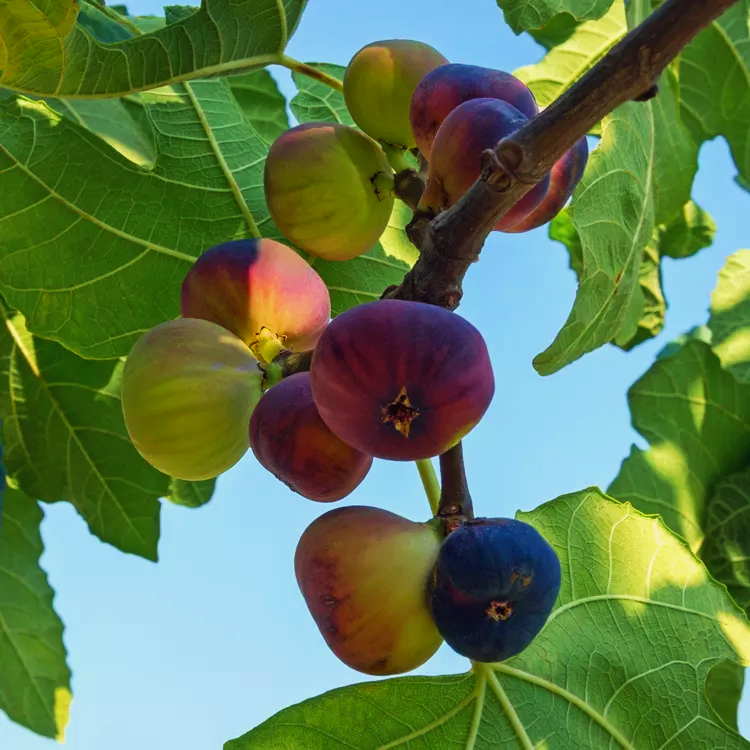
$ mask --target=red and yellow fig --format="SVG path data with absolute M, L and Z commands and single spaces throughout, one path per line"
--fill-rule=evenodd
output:
M 329 502 L 340 500 L 352 492 L 363 480 L 372 465 L 372 457 L 353 448 L 334 435 L 321 419 L 313 400 L 309 372 L 300 372 L 285 378 L 266 392 L 254 410 L 250 423 L 250 439 L 252 451 L 261 464 L 294 491 L 314 501 Z
M 200 319 L 182 318 L 160 324 L 143 335 L 133 347 L 126 361 L 122 377 L 121 398 L 126 427 L 136 449 L 152 466 L 173 477 L 195 481 L 215 477 L 233 466 L 249 448 L 248 427 L 252 412 L 262 393 L 263 373 L 248 347 L 232 333 L 214 323 Z
M 303 533 L 295 553 L 295 570 L 298 583 L 307 605 L 325 641 L 337 657 L 351 668 L 369 675 L 392 675 L 408 672 L 422 665 L 437 651 L 442 641 L 429 611 L 428 594 L 429 577 L 441 546 L 442 538 L 437 522 L 416 523 L 385 510 L 361 506 L 336 508 L 319 517 Z
M 417 41 L 397 39 L 374 42 L 365 46 L 356 53 L 347 66 L 343 81 L 345 101 L 352 118 L 363 131 L 380 142 L 399 150 L 411 148 L 416 144 L 410 123 L 409 112 L 412 96 L 417 85 L 428 72 L 448 62 L 446 58 L 431 46 Z
M 311 349 L 330 319 L 330 297 L 324 282 L 314 269 L 295 251 L 283 244 L 270 239 L 242 239 L 228 242 L 212 247 L 199 257 L 184 279 L 181 291 L 181 313 L 183 317 L 206 319 L 222 326 L 243 340 L 262 359 L 272 359 L 280 346 L 294 350 Z M 271 342 L 271 347 L 264 347 L 267 341 Z
M 265 196 L 272 219 L 285 237 L 307 253 L 328 260 L 347 260 L 363 254 L 375 244 L 387 226 L 393 207 L 393 172 L 383 151 L 377 143 L 362 132 L 345 125 L 329 123 L 308 123 L 289 129 L 275 140 L 266 158 L 264 177 Z

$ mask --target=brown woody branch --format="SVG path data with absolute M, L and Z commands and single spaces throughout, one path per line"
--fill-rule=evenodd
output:
M 628 100 L 643 101 L 655 95 L 658 79 L 668 64 L 698 33 L 738 0 L 666 0 L 656 11 L 628 34 L 582 77 L 545 110 L 483 155 L 482 175 L 453 207 L 435 216 L 416 213 L 407 230 L 412 241 L 421 251 L 420 257 L 398 286 L 387 288 L 382 297 L 421 301 L 455 310 L 462 298 L 462 281 L 471 264 L 477 261 L 483 245 L 492 228 L 528 190 L 544 177 L 558 159 L 606 115 Z

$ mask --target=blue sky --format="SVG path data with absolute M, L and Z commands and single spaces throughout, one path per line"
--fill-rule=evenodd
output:
M 215 749 L 286 706 L 337 687 L 363 680 L 328 652 L 299 594 L 293 572 L 293 553 L 302 530 L 326 508 L 291 493 L 248 455 L 221 478 L 211 504 L 196 511 L 164 505 L 158 565 L 120 553 L 94 539 L 68 504 L 46 505 L 44 565 L 57 592 L 56 606 L 66 625 L 65 640 L 73 673 L 74 700 L 66 745 L 72 750 Z M 568 315 L 576 289 L 563 247 L 548 240 L 545 228 L 523 235 L 493 235 L 486 244 L 480 264 L 469 271 L 460 312 L 483 332 L 493 359 L 497 389 L 490 411 L 465 441 L 467 471 L 475 505 L 481 515 L 510 516 L 562 494 L 596 484 L 606 489 L 632 444 L 646 445 L 631 428 L 625 390 L 650 366 L 658 350 L 670 339 L 706 319 L 710 295 L 726 256 L 749 244 L 747 234 L 748 196 L 731 182 L 735 172 L 723 140 L 704 145 L 694 197 L 714 217 L 719 227 L 714 246 L 689 260 L 663 262 L 669 307 L 666 331 L 628 355 L 608 345 L 554 375 L 542 379 L 530 366 L 533 356 L 547 347 Z M 287 52 L 300 60 L 346 63 L 364 43 L 394 37 L 420 39 L 438 48 L 449 60 L 511 70 L 538 61 L 543 51 L 529 38 L 513 36 L 493 0 L 378 0 L 377 4 L 342 0 L 311 0 Z M 416 520 L 426 519 L 429 510 L 414 464 L 376 461 L 368 478 L 343 504 L 378 505 Z M 0 715 L 0 747 L 10 750 L 49 750 L 54 744 L 17 727 Z M 445 646 L 417 673 L 442 674 L 464 671 L 469 664 Z M 129 1 L 131 14 L 160 13 L 160 6 L 147 0 Z M 750 737 L 750 696 L 745 693 L 741 728 Z M 295 93 L 287 71 L 273 70 L 288 97 Z

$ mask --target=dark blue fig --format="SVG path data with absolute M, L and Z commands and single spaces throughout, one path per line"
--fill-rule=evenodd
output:
M 523 651 L 542 629 L 550 614 L 559 592 L 561 581 L 560 562 L 553 548 L 535 528 L 524 522 L 511 519 L 482 519 L 466 521 L 448 536 L 440 549 L 430 582 L 430 608 L 438 630 L 445 640 L 458 653 L 477 662 L 496 662 L 505 660 Z

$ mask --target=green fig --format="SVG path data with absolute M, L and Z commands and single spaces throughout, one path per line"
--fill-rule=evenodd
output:
M 416 41 L 399 39 L 379 41 L 366 45 L 355 54 L 346 69 L 343 81 L 345 101 L 354 121 L 366 133 L 380 142 L 398 150 L 412 148 L 417 144 L 410 123 L 410 109 L 412 97 L 417 86 L 425 75 L 448 61 L 442 54 L 429 45 Z
M 296 550 L 295 569 L 297 580 L 308 607 L 325 641 L 337 657 L 351 668 L 369 675 L 393 675 L 411 671 L 426 662 L 443 643 L 429 611 L 428 590 L 429 578 L 439 552 L 443 538 L 437 522 L 417 523 L 385 510 L 362 506 L 347 506 L 330 511 L 317 518 L 303 533 Z
M 272 219 L 285 237 L 307 253 L 328 260 L 347 260 L 363 254 L 375 244 L 387 226 L 393 207 L 393 172 L 385 154 L 375 141 L 353 127 L 332 123 L 307 123 L 290 129 L 274 140 L 266 160 L 264 176 L 265 196 Z
M 121 401 L 127 430 L 137 450 L 155 468 L 175 478 L 194 481 L 216 477 L 236 463 L 249 448 L 249 423 L 254 408 L 262 394 L 263 373 L 248 347 L 231 332 L 212 322 L 195 318 L 182 318 L 161 323 L 137 340 L 126 361 L 122 376 Z

